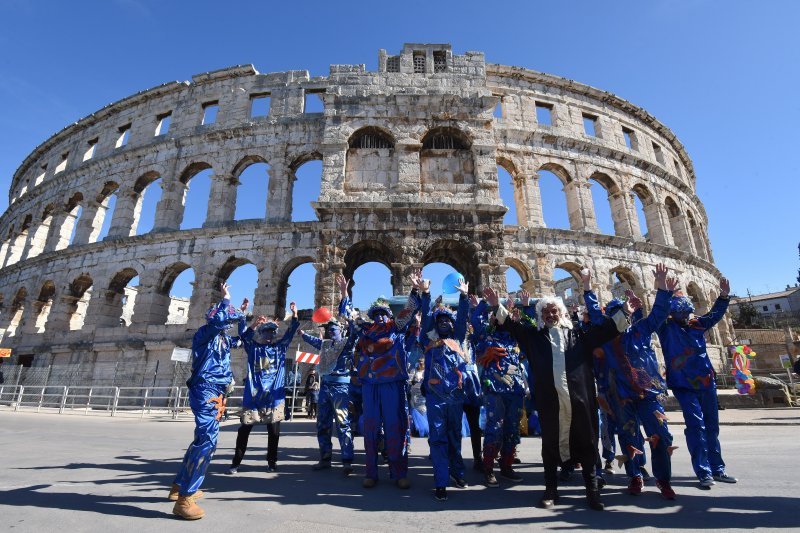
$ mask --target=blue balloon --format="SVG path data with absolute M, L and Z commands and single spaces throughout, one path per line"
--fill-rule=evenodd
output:
M 442 283 L 442 292 L 445 294 L 453 294 L 459 292 L 456 286 L 461 282 L 463 282 L 464 278 L 459 272 L 453 272 L 445 277 Z

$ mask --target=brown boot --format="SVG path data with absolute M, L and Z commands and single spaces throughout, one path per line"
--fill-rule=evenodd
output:
M 168 498 L 171 501 L 177 501 L 179 498 L 179 493 L 180 487 L 176 484 L 172 484 Z M 199 499 L 204 496 L 204 492 L 201 490 L 197 490 L 193 495 L 194 499 Z
M 205 511 L 196 504 L 194 495 L 188 496 L 179 496 L 179 497 L 173 509 L 173 514 L 187 520 L 195 520 L 203 518 Z

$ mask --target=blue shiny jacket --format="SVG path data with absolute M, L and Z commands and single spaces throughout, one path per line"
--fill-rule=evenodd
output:
M 624 332 L 595 351 L 595 370 L 599 393 L 603 394 L 610 390 L 615 398 L 621 400 L 632 399 L 655 398 L 666 393 L 666 385 L 660 371 L 656 354 L 652 347 L 652 336 L 668 317 L 671 291 L 658 290 L 651 313 L 644 319 L 641 309 L 636 311 L 631 318 L 631 323 Z M 602 313 L 596 297 L 591 291 L 585 291 L 584 298 L 592 323 L 602 319 Z
M 411 290 L 405 307 L 396 318 L 388 320 L 385 324 L 370 323 L 364 325 L 357 330 L 359 337 L 355 350 L 354 363 L 360 384 L 366 383 L 374 385 L 408 380 L 406 331 L 414 321 L 414 316 L 420 307 L 420 300 L 416 290 Z M 351 305 L 349 299 L 345 297 L 343 306 L 349 309 Z
M 482 300 L 473 310 L 471 316 L 473 331 L 473 342 L 476 362 L 481 370 L 480 378 L 483 391 L 490 393 L 515 393 L 524 394 L 525 386 L 520 359 L 520 350 L 513 336 L 508 332 L 495 329 L 491 330 L 486 319 L 489 308 L 488 304 Z
M 667 385 L 672 389 L 705 390 L 715 388 L 715 372 L 708 356 L 704 334 L 722 319 L 729 304 L 729 299 L 720 297 L 715 302 L 710 312 L 705 315 L 693 318 L 685 327 L 670 319 L 663 323 L 657 332 L 662 346 L 667 372 Z
M 465 379 L 469 357 L 466 341 L 467 327 L 467 317 L 469 309 L 469 301 L 467 295 L 461 294 L 452 337 L 444 339 L 440 338 L 436 330 L 431 305 L 431 297 L 429 292 L 424 292 L 421 298 L 421 302 L 423 313 L 420 341 L 425 353 L 425 367 L 422 385 L 422 391 L 426 398 L 433 398 L 449 402 L 462 402 L 466 399 L 465 386 Z
M 239 334 L 247 355 L 247 366 L 248 374 L 244 382 L 245 389 L 243 401 L 243 406 L 248 409 L 266 407 L 261 405 L 249 405 L 248 397 L 254 399 L 264 397 L 264 392 L 285 388 L 285 362 L 286 352 L 300 323 L 298 319 L 292 318 L 291 323 L 281 339 L 269 344 L 262 344 L 254 341 L 255 331 L 246 325 L 246 321 L 243 316 L 239 322 Z
M 228 334 L 227 329 L 232 321 L 240 317 L 240 313 L 232 313 L 229 299 L 223 299 L 207 317 L 207 324 L 200 327 L 193 337 L 192 344 L 192 373 L 187 382 L 187 386 L 191 387 L 197 384 L 204 383 L 221 386 L 227 386 L 233 379 L 233 375 L 230 365 L 230 349 L 238 345 L 239 339 Z

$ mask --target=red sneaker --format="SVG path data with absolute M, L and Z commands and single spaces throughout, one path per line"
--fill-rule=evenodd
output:
M 640 495 L 643 487 L 643 478 L 640 476 L 636 476 L 631 478 L 629 483 L 628 490 L 629 494 L 634 495 Z
M 676 498 L 676 494 L 668 481 L 660 480 L 656 481 L 657 488 L 661 491 L 661 496 L 665 499 L 669 500 L 673 500 Z

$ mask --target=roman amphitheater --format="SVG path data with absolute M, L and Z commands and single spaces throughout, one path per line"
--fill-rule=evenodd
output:
M 414 268 L 433 262 L 445 262 L 463 273 L 473 288 L 506 287 L 506 269 L 514 269 L 533 295 L 560 292 L 574 280 L 553 282 L 557 267 L 575 276 L 583 264 L 592 267 L 601 301 L 627 286 L 649 301 L 654 296 L 652 268 L 662 260 L 679 275 L 684 289 L 703 311 L 715 299 L 720 273 L 714 265 L 707 232 L 708 218 L 696 191 L 693 163 L 675 134 L 645 110 L 607 92 L 571 80 L 521 68 L 486 63 L 483 52 L 452 53 L 450 45 L 406 44 L 397 56 L 380 50 L 378 71 L 367 71 L 364 65 L 331 65 L 328 77 L 311 77 L 303 70 L 262 74 L 249 64 L 195 75 L 191 81 L 169 83 L 126 97 L 64 128 L 37 147 L 20 165 L 11 184 L 8 210 L 1 216 L 0 346 L 14 350 L 6 363 L 37 367 L 73 363 L 90 370 L 108 362 L 169 363 L 174 347 L 187 347 L 209 304 L 220 297 L 218 286 L 235 268 L 251 263 L 259 270 L 254 309 L 283 315 L 289 275 L 300 265 L 312 262 L 316 270 L 315 305 L 333 305 L 335 273 L 351 276 L 358 266 L 375 261 L 388 266 L 395 295 L 408 291 L 407 276 Z M 254 163 L 269 163 L 268 198 L 262 219 L 234 220 L 240 173 Z M 320 194 L 314 206 L 318 220 L 292 223 L 292 201 L 298 168 L 314 159 L 322 162 Z M 181 230 L 185 199 L 195 174 L 212 169 L 210 201 L 202 228 Z M 559 177 L 569 218 L 569 230 L 544 225 L 539 180 L 545 170 Z M 162 190 L 151 232 L 136 235 L 144 190 L 158 179 Z M 593 182 L 605 189 L 613 220 L 613 236 L 599 231 L 590 186 Z M 186 269 L 194 270 L 193 294 L 179 317 L 169 291 L 176 277 Z M 512 176 L 517 225 L 504 225 L 505 207 L 499 193 L 498 166 Z M 724 364 L 721 347 L 731 339 L 731 324 L 723 322 L 709 334 L 718 366 Z M 310 96 L 323 100 L 324 112 L 308 112 L 305 103 Z M 126 287 L 138 275 L 139 285 L 134 299 Z M 97 239 L 106 217 L 111 217 L 106 237 Z M 646 220 L 637 216 L 637 197 Z M 268 113 L 254 110 L 268 101 Z

